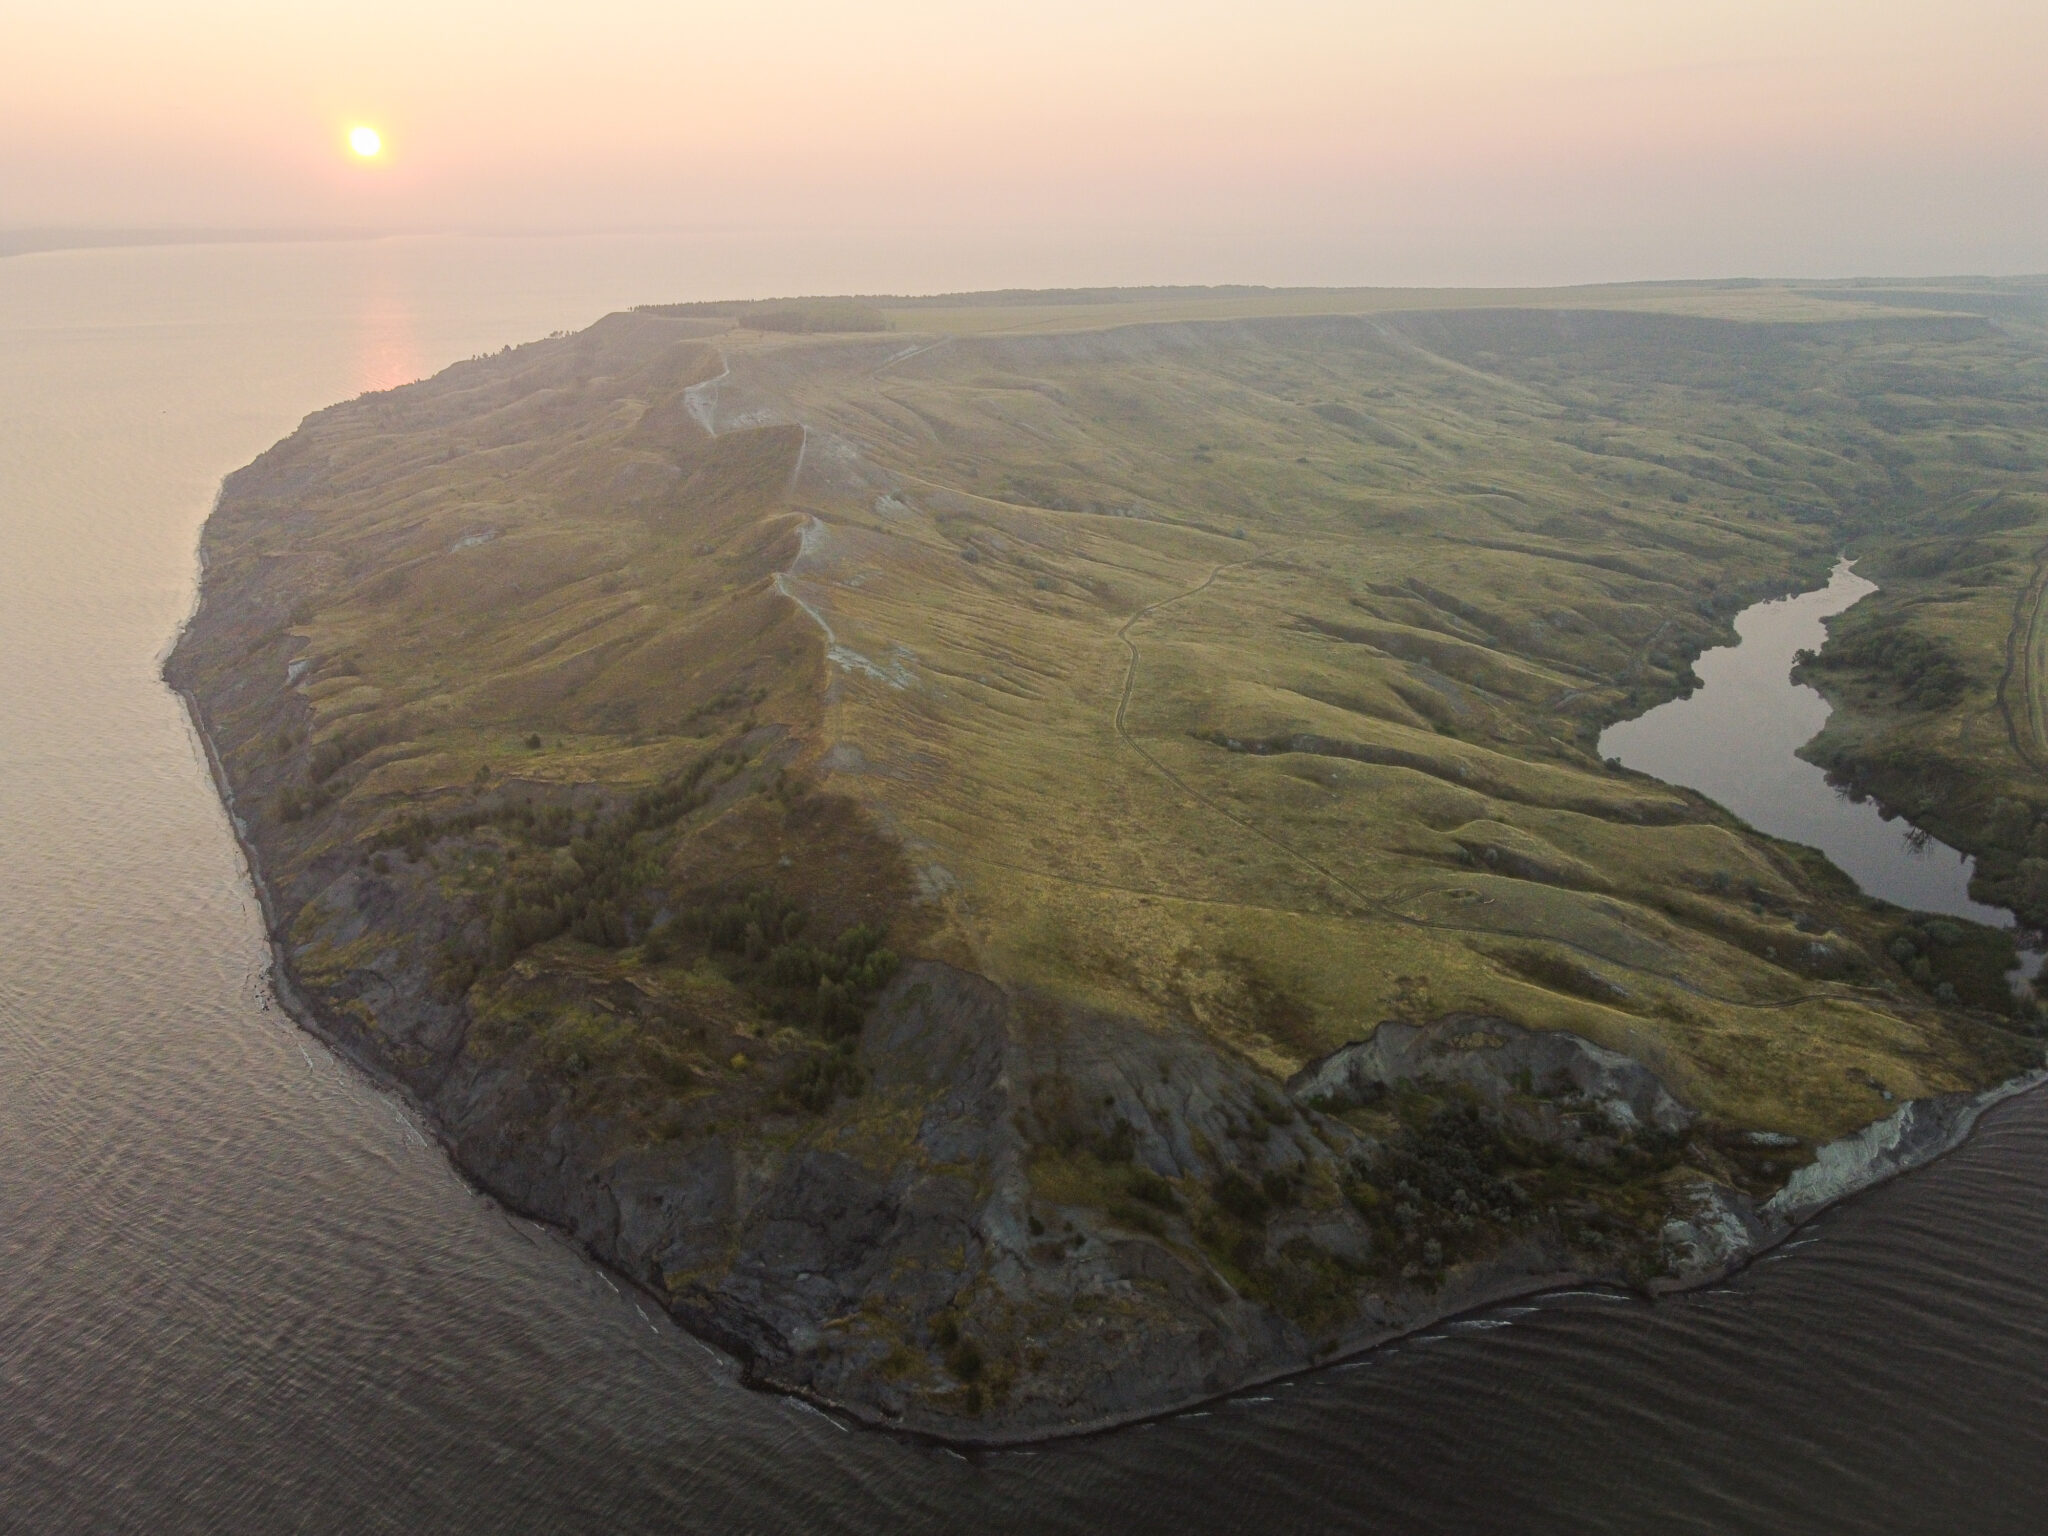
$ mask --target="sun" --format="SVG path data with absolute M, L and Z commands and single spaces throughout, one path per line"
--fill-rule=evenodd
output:
M 377 157 L 383 148 L 381 135 L 374 129 L 366 125 L 358 125 L 349 130 L 348 139 L 350 147 L 357 156 L 367 159 Z

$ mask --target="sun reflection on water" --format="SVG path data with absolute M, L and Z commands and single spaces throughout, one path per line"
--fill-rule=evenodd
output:
M 351 382 L 358 393 L 386 390 L 423 378 L 428 370 L 420 340 L 415 297 L 393 262 L 374 258 L 368 265 L 357 301 L 353 327 Z

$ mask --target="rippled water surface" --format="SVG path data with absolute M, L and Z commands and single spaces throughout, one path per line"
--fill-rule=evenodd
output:
M 1720 1291 L 1648 1305 L 1601 1295 L 1563 1295 L 1469 1319 L 1360 1362 L 1154 1426 L 1030 1452 L 970 1459 L 866 1433 L 736 1386 L 718 1358 L 637 1305 L 550 1236 L 469 1192 L 399 1110 L 279 1017 L 266 992 L 259 915 L 182 710 L 157 679 L 158 656 L 190 605 L 195 537 L 218 479 L 324 402 L 645 299 L 703 296 L 689 250 L 645 242 L 420 243 L 77 253 L 0 261 L 0 1531 L 1129 1532 L 2039 1531 L 2048 1521 L 2048 1106 L 2039 1094 L 1999 1109 L 1961 1154 L 1828 1217 L 1803 1241 Z

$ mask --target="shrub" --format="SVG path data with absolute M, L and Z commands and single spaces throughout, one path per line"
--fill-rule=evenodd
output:
M 596 901 L 587 905 L 568 925 L 571 936 L 583 942 L 604 948 L 623 948 L 630 942 L 628 928 L 617 906 L 610 901 Z
M 316 784 L 309 786 L 288 786 L 278 792 L 274 806 L 279 819 L 286 822 L 295 822 L 317 813 L 333 801 L 332 789 L 325 785 Z
M 1269 1202 L 1265 1194 L 1239 1171 L 1232 1169 L 1224 1172 L 1211 1184 L 1211 1194 L 1217 1205 L 1227 1213 L 1242 1221 L 1253 1223 L 1262 1221 L 1268 1212 Z
M 1616 1003 L 1629 998 L 1627 989 L 1574 960 L 1540 949 L 1528 948 L 1509 952 L 1501 957 L 1508 968 L 1522 977 L 1543 987 L 1605 1003 Z
M 956 1378 L 965 1382 L 972 1382 L 980 1376 L 984 1367 L 983 1357 L 976 1344 L 970 1339 L 962 1338 L 949 1349 L 946 1358 L 947 1368 Z
M 858 1030 L 863 1015 L 858 1001 L 847 985 L 824 976 L 818 983 L 814 1015 L 817 1026 L 828 1038 L 836 1038 Z
M 796 1106 L 812 1113 L 823 1113 L 840 1096 L 856 1097 L 865 1085 L 865 1075 L 848 1049 L 840 1048 L 810 1056 L 792 1071 L 783 1088 L 784 1096 Z
M 1278 1171 L 1267 1171 L 1261 1178 L 1260 1191 L 1269 1205 L 1282 1208 L 1293 1205 L 1296 1193 L 1294 1180 L 1286 1173 Z
M 308 778 L 314 784 L 321 784 L 341 769 L 391 738 L 394 729 L 387 723 L 359 725 L 318 743 L 313 747 L 308 760 Z
M 1803 651 L 1798 659 L 1801 671 L 1864 671 L 1889 685 L 1897 696 L 1914 707 L 1927 710 L 1952 707 L 1961 701 L 1968 689 L 1969 675 L 1953 647 L 1944 639 L 1928 636 L 1908 627 L 1904 618 L 1897 615 L 1839 625 L 1818 655 Z
M 775 947 L 768 956 L 768 979 L 774 985 L 788 987 L 815 988 L 819 977 L 819 956 L 807 945 L 786 942 Z
M 1129 1199 L 1114 1199 L 1106 1206 L 1106 1213 L 1112 1220 L 1129 1229 L 1144 1232 L 1154 1236 L 1165 1236 L 1165 1227 L 1157 1211 Z

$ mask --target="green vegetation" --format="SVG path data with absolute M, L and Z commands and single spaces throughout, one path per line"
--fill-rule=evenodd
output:
M 329 409 L 232 479 L 207 530 L 205 598 L 170 670 L 201 701 L 305 991 L 368 1059 L 471 1116 L 470 1167 L 567 1169 L 615 1187 L 650 1283 L 712 1317 L 724 1274 L 776 1272 L 761 1232 L 816 1232 L 840 1278 L 862 1268 L 857 1309 L 792 1319 L 790 1372 L 846 1368 L 969 1416 L 1009 1404 L 1054 1357 L 1095 1372 L 1106 1339 L 1188 1324 L 1234 1293 L 1322 1342 L 1358 1325 L 1362 1296 L 1429 1293 L 1463 1267 L 1541 1248 L 1590 1270 L 1648 1278 L 1677 1194 L 1706 1180 L 1764 1198 L 1810 1150 L 1918 1097 L 1983 1087 L 2039 1061 L 2039 1014 L 2006 991 L 2011 936 L 1873 903 L 1814 852 L 1762 838 L 1710 803 L 1597 758 L 1601 727 L 1693 687 L 1692 661 L 1748 602 L 1818 583 L 1844 549 L 1883 585 L 1802 669 L 1837 705 L 1815 758 L 1979 859 L 1978 894 L 2048 922 L 2048 495 L 2048 289 L 1734 283 L 1505 294 L 1134 289 L 653 307 Z M 1383 1022 L 1461 1013 L 1574 1032 L 1647 1065 L 1701 1119 L 1684 1139 L 1615 1126 L 1570 1097 L 1403 1091 L 1369 1106 L 1296 1108 L 1283 1081 Z M 1049 1287 L 1021 1304 L 961 1235 L 1006 1200 Z M 1084 1253 L 1132 1286 L 1077 1298 L 1065 1266 Z
M 584 943 L 614 949 L 624 948 L 645 925 L 646 895 L 658 875 L 662 833 L 705 802 L 709 795 L 699 787 L 713 760 L 706 756 L 685 771 L 635 795 L 619 815 L 587 817 L 578 827 L 568 807 L 501 809 L 488 820 L 511 833 L 518 846 L 505 858 L 503 880 L 493 908 L 487 962 L 500 970 L 526 950 L 566 932 Z M 416 848 L 448 825 L 410 817 L 375 841 L 396 837 L 401 846 Z M 550 855 L 547 850 L 565 850 L 566 857 Z
M 1480 1257 L 1545 1216 L 1562 1224 L 1565 1241 L 1577 1250 L 1614 1254 L 1628 1269 L 1649 1266 L 1642 1236 L 1664 1209 L 1663 1177 L 1682 1163 L 1684 1139 L 1645 1126 L 1615 1133 L 1590 1106 L 1578 1116 L 1594 1134 L 1588 1141 L 1557 1144 L 1521 1134 L 1501 1117 L 1464 1098 L 1406 1094 L 1394 1111 L 1396 1127 L 1379 1162 L 1358 1168 L 1346 1196 L 1373 1224 L 1383 1267 L 1400 1266 L 1411 1275 L 1439 1273 L 1446 1265 Z
M 454 867 L 476 939 L 443 975 L 484 977 L 567 940 L 626 969 L 714 956 L 762 1019 L 842 1038 L 906 948 L 1096 1007 L 1196 1028 L 1278 1076 L 1390 1017 L 1462 1008 L 1576 1031 L 1661 1064 L 1676 1090 L 1728 1118 L 1834 1135 L 1869 1117 L 1855 1072 L 1934 1093 L 2005 1071 L 1986 941 L 1898 954 L 1899 924 L 1809 858 L 1755 837 L 1697 798 L 1609 769 L 1590 750 L 1601 725 L 1690 687 L 1692 659 L 1747 600 L 1817 581 L 1845 544 L 1887 585 L 1806 670 L 1842 703 L 1825 752 L 1982 857 L 1989 892 L 2048 912 L 2048 801 L 1982 727 L 2048 508 L 2023 482 L 2048 445 L 2038 339 L 1979 317 L 1965 292 L 1910 305 L 1850 288 L 1758 286 L 1510 296 L 1119 293 L 908 304 L 871 300 L 652 309 L 322 414 L 250 471 L 270 485 L 318 455 L 319 479 L 235 503 L 209 554 L 223 566 L 314 552 L 237 664 L 296 669 L 289 717 L 265 720 L 245 772 L 311 856 L 349 842 Z M 896 327 L 887 344 L 763 328 L 783 310 Z M 829 915 L 799 934 L 743 902 L 811 900 L 822 881 Z M 830 864 L 852 844 L 890 850 L 880 886 Z M 746 402 L 745 427 L 706 433 L 720 391 Z M 793 1093 L 811 1102 L 851 1074 L 817 1063 Z M 2016 834 L 1989 846 L 1993 807 Z
M 1952 709 L 1964 700 L 1971 681 L 1953 643 L 1912 630 L 1903 615 L 1893 614 L 1837 623 L 1822 654 L 1804 650 L 1798 656 L 1798 674 L 1803 680 L 1819 682 L 1824 677 L 1851 675 L 1886 685 L 1897 703 L 1919 710 Z
M 806 1021 L 829 1038 L 844 1039 L 856 1032 L 872 998 L 893 976 L 899 963 L 876 929 L 860 922 L 843 929 L 828 946 L 816 947 L 801 941 L 811 915 L 800 903 L 759 890 L 744 899 L 690 909 L 680 926 L 687 933 L 702 934 L 710 952 L 727 958 L 736 976 L 764 995 L 768 1009 L 778 1017 Z
M 2016 949 L 2011 933 L 1937 917 L 1921 917 L 1903 925 L 1885 947 L 1888 955 L 1918 985 L 1944 1004 L 1964 1003 L 1989 1012 L 2002 1013 L 2012 1011 L 2012 995 L 2006 978 L 2017 963 Z M 2038 1015 L 2023 1015 L 2032 1024 Z

